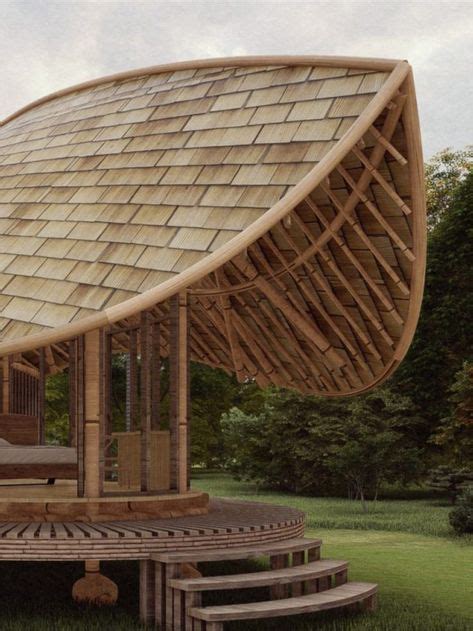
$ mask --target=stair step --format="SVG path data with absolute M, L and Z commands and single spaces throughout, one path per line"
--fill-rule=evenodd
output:
M 295 615 L 319 611 L 348 605 L 365 600 L 375 595 L 377 591 L 377 584 L 357 582 L 349 582 L 340 586 L 324 591 L 303 596 L 284 599 L 241 604 L 191 608 L 188 612 L 192 618 L 211 622 L 220 622 L 233 620 L 256 619 Z
M 299 552 L 316 548 L 320 548 L 322 541 L 317 539 L 298 538 L 294 539 L 266 543 L 258 545 L 251 545 L 240 547 L 234 547 L 218 548 L 184 551 L 162 552 L 151 554 L 151 560 L 158 561 L 164 563 L 190 563 L 212 561 L 219 561 L 249 559 L 265 556 L 273 556 L 290 553 Z
M 348 563 L 344 561 L 326 560 L 320 560 L 301 565 L 281 569 L 240 574 L 204 577 L 198 578 L 170 579 L 169 584 L 173 588 L 188 592 L 199 592 L 217 589 L 224 590 L 239 589 L 295 583 L 327 576 L 332 576 L 347 569 Z

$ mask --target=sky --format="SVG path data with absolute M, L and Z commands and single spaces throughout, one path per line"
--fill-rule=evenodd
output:
M 0 78 L 1 86 L 0 119 L 31 101 L 59 89 L 97 77 L 125 70 L 175 61 L 235 55 L 284 54 L 339 55 L 406 59 L 413 65 L 420 113 L 425 158 L 448 146 L 459 149 L 473 142 L 473 1 L 435 1 L 379 0 L 375 1 L 221 0 L 0 0 Z

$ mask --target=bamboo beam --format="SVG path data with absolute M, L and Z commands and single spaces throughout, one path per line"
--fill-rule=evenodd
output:
M 369 132 L 371 133 L 378 143 L 379 143 L 392 155 L 401 166 L 406 166 L 408 162 L 405 158 L 378 130 L 373 124 L 369 128 Z
M 371 174 L 394 202 L 406 216 L 412 213 L 412 211 L 381 174 L 378 170 L 376 166 L 374 166 L 371 160 L 367 158 L 363 152 L 356 145 L 351 149 L 354 154 Z
M 239 341 L 232 323 L 232 307 L 230 299 L 228 296 L 220 296 L 219 299 L 224 318 L 226 331 L 235 372 L 238 380 L 241 384 L 245 379 L 243 368 L 242 355 Z M 226 283 L 225 276 L 223 270 L 220 270 L 215 273 L 217 287 L 221 288 L 221 285 Z
M 337 245 L 348 260 L 355 268 L 368 286 L 393 318 L 398 324 L 402 324 L 403 322 L 394 305 L 377 285 L 360 262 L 346 245 L 341 237 L 337 233 L 333 233 L 333 242 Z M 371 311 L 333 260 L 329 265 L 360 306 L 367 316 L 391 346 L 393 345 L 393 340 L 385 330 L 384 326 L 380 319 L 375 315 Z M 328 228 L 328 221 L 312 199 L 306 198 L 305 202 L 322 224 Z M 332 259 L 325 249 L 320 248 L 316 253 L 328 261 Z
M 252 274 L 252 279 L 255 284 L 284 315 L 289 320 L 302 332 L 309 342 L 315 344 L 320 351 L 324 354 L 331 371 L 339 369 L 345 365 L 345 361 L 341 358 L 322 333 L 316 330 L 314 323 L 307 317 L 293 307 L 285 296 L 272 286 L 266 279 L 259 275 L 257 271 L 251 263 L 242 261 L 240 257 L 235 257 L 234 261 L 237 267 L 242 270 L 245 275 Z
M 360 200 L 366 207 L 390 237 L 398 246 L 401 251 L 406 257 L 411 262 L 415 261 L 415 256 L 388 222 L 381 214 L 377 208 L 367 197 L 363 192 L 358 189 L 357 185 L 346 169 L 340 164 L 337 168 L 337 170 L 342 176 L 352 189 L 358 196 Z
M 348 215 L 345 207 L 330 188 L 326 185 L 322 183 L 321 188 L 327 195 L 337 210 L 345 217 L 346 221 L 378 262 L 399 288 L 407 297 L 411 293 L 405 282 L 399 276 L 365 232 L 361 226 L 358 219 L 353 216 L 353 211 Z

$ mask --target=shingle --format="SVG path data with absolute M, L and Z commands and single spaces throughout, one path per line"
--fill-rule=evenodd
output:
M 138 261 L 137 266 L 156 270 L 171 271 L 174 265 L 180 257 L 181 253 L 181 249 L 159 248 L 148 246 Z
M 217 230 L 193 228 L 180 228 L 177 232 L 170 244 L 170 248 L 176 248 L 198 250 L 207 250 L 217 232 Z
M 249 91 L 245 92 L 239 92 L 231 94 L 227 94 L 219 96 L 215 101 L 211 108 L 212 111 L 216 111 L 232 109 L 237 109 L 243 107 L 250 93 Z
M 322 100 L 306 101 L 294 104 L 287 120 L 298 120 L 302 121 L 305 120 L 322 119 L 324 118 L 332 103 L 332 99 L 324 99 Z
M 299 126 L 299 122 L 287 122 L 285 123 L 264 125 L 255 142 L 258 143 L 283 143 L 290 142 L 294 137 Z
M 132 223 L 142 224 L 165 225 L 168 220 L 171 216 L 175 208 L 174 206 L 154 205 L 143 205 L 132 219 Z
M 362 76 L 352 76 L 333 79 L 326 79 L 323 84 L 318 94 L 318 98 L 335 97 L 356 94 L 362 80 Z
M 52 327 L 58 326 L 66 322 L 70 322 L 77 311 L 76 307 L 65 305 L 49 303 L 46 303 L 37 311 L 31 321 L 45 326 Z
M 294 141 L 301 140 L 301 141 L 314 140 L 318 141 L 331 140 L 334 136 L 336 131 L 340 123 L 340 119 L 325 119 L 321 120 L 300 122 L 300 126 L 294 136 Z

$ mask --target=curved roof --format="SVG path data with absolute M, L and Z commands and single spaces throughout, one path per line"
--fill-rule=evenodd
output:
M 144 69 L 91 82 L 41 99 L 6 119 L 0 127 L 0 352 L 26 351 L 44 343 L 57 343 L 92 328 L 125 319 L 166 300 L 179 289 L 190 288 L 195 322 L 193 357 L 259 380 L 330 395 L 364 390 L 388 374 L 405 353 L 414 330 L 420 304 L 424 261 L 422 166 L 414 92 L 408 63 L 379 60 L 280 57 L 210 60 Z

